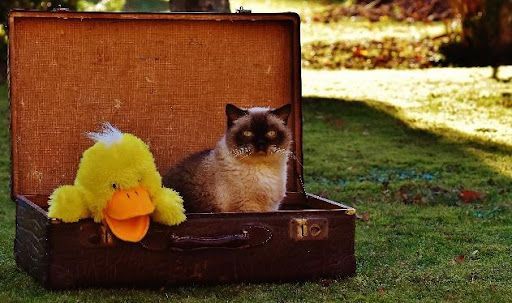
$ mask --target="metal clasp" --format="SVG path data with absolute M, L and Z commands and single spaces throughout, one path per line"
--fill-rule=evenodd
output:
M 313 240 L 323 240 L 328 238 L 328 220 L 325 218 L 294 218 L 290 220 L 289 231 L 290 238 L 296 241 Z

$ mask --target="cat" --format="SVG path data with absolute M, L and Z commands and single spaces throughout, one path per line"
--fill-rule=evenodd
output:
M 258 212 L 277 211 L 286 192 L 287 170 L 287 162 L 291 144 L 291 132 L 286 125 L 292 106 L 288 104 L 276 109 L 257 107 L 244 109 L 228 103 L 225 108 L 227 119 L 227 130 L 214 149 L 203 151 L 192 155 L 170 169 L 163 179 L 164 185 L 178 191 L 184 199 L 184 205 L 187 212 Z

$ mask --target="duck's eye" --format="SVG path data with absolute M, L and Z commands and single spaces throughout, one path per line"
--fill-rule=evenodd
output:
M 118 189 L 118 185 L 114 183 L 113 182 L 112 187 L 113 189 L 117 190 Z
M 243 136 L 247 137 L 251 137 L 253 136 L 253 132 L 249 131 L 247 131 L 247 130 L 243 132 Z
M 270 138 L 275 138 L 277 134 L 276 131 L 272 130 L 270 132 L 269 130 L 266 134 L 267 137 Z

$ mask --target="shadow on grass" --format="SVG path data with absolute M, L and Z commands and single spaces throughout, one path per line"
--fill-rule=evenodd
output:
M 415 130 L 421 133 L 426 133 L 461 144 L 463 144 L 468 147 L 472 147 L 491 152 L 501 152 L 512 153 L 512 145 L 503 144 L 498 142 L 495 142 L 485 138 L 466 134 L 458 130 L 444 126 L 433 126 L 428 130 L 408 125 L 411 130 Z M 361 103 L 387 114 L 406 125 L 408 124 L 402 118 L 402 114 L 404 110 L 399 110 L 391 105 L 380 102 L 372 101 L 352 101 Z M 329 100 L 328 98 L 323 100 Z
M 488 145 L 483 142 L 455 140 L 450 132 L 440 134 L 411 127 L 393 115 L 395 108 L 358 101 L 349 101 L 340 99 L 304 98 L 304 157 L 306 181 L 310 191 L 324 193 L 352 204 L 362 199 L 366 201 L 394 201 L 404 199 L 400 196 L 405 187 L 406 194 L 419 195 L 418 200 L 428 203 L 457 204 L 459 200 L 458 194 L 462 188 L 478 190 L 485 193 L 485 202 L 501 202 L 512 197 L 509 190 L 511 179 L 486 163 L 489 157 L 498 166 L 512 160 L 508 147 L 504 146 Z

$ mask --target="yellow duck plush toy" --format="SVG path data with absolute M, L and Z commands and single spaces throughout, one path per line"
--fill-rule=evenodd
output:
M 148 231 L 151 216 L 154 221 L 168 225 L 177 225 L 186 219 L 183 206 L 183 201 L 177 192 L 162 186 L 161 176 L 158 172 L 152 155 L 147 145 L 140 139 L 133 135 L 122 132 L 105 122 L 103 132 L 87 134 L 96 143 L 84 152 L 78 170 L 74 185 L 67 185 L 57 188 L 50 197 L 48 217 L 60 219 L 64 222 L 76 222 L 81 219 L 91 217 L 97 222 L 105 222 L 115 236 L 122 240 L 132 242 L 140 241 Z

